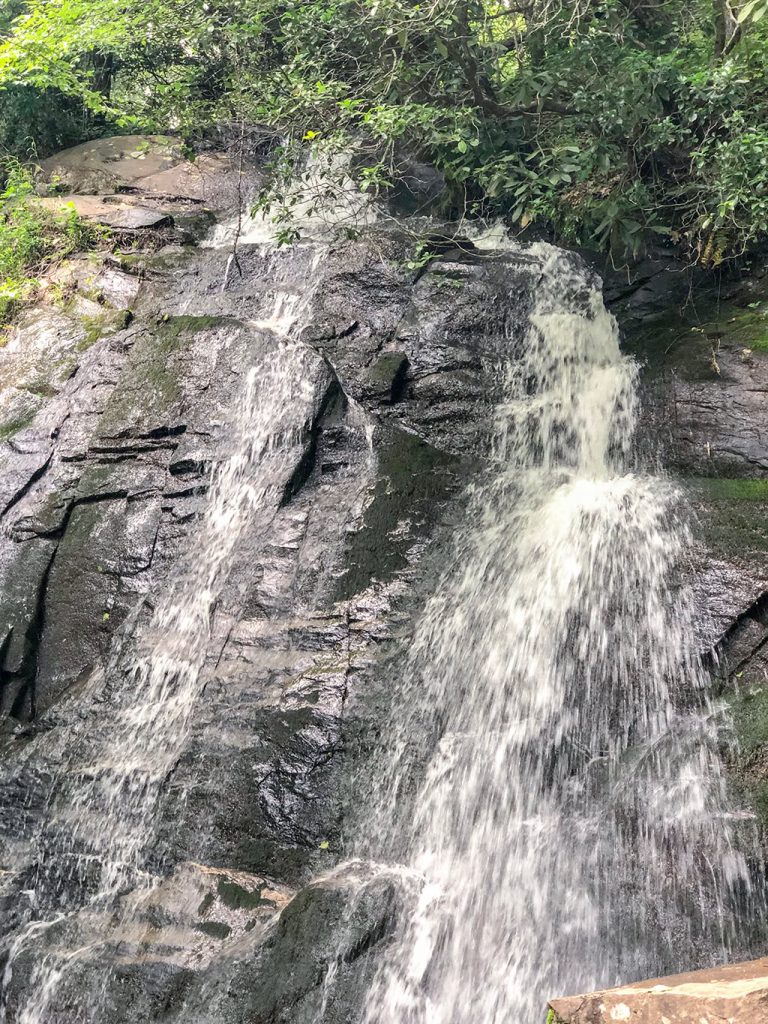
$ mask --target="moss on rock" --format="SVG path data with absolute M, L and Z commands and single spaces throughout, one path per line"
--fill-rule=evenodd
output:
M 179 316 L 162 319 L 153 329 L 138 334 L 130 354 L 129 362 L 120 382 L 110 398 L 102 416 L 99 429 L 102 436 L 116 436 L 141 426 L 143 432 L 169 420 L 173 409 L 182 396 L 183 354 L 201 332 L 214 329 L 223 324 L 230 325 L 237 322 L 226 318 L 211 316 Z
M 731 557 L 736 553 L 742 558 L 749 556 L 750 552 L 761 553 L 768 552 L 768 478 L 754 477 L 743 478 L 699 477 L 690 477 L 685 482 L 698 514 L 698 523 L 707 546 L 717 557 Z
M 196 924 L 196 929 L 212 938 L 222 940 L 228 938 L 232 931 L 231 926 L 223 922 L 210 921 L 212 922 L 203 921 Z
M 382 581 L 407 565 L 409 548 L 435 519 L 440 506 L 461 482 L 460 463 L 456 457 L 429 445 L 413 434 L 397 429 L 382 453 L 373 500 L 367 509 L 362 528 L 352 537 L 348 573 L 341 579 L 339 596 L 345 598 L 366 588 L 374 579 Z
M 235 910 L 252 909 L 263 906 L 274 906 L 274 902 L 262 899 L 261 888 L 250 890 L 230 879 L 221 877 L 217 885 L 217 892 L 222 902 L 228 909 Z
M 768 478 L 747 478 L 735 479 L 712 477 L 689 478 L 688 484 L 704 497 L 710 500 L 749 501 L 768 501 Z

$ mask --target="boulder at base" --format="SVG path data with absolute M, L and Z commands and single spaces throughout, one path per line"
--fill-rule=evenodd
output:
M 609 990 L 551 1000 L 550 1005 L 556 1024 L 613 1024 L 618 1021 L 633 1024 L 755 1024 L 768 1024 L 768 957 L 753 961 L 641 982 Z

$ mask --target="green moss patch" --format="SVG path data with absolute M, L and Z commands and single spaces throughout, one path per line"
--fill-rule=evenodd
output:
M 737 744 L 731 754 L 729 774 L 736 799 L 745 806 L 750 806 L 764 829 L 768 824 L 768 689 L 756 688 L 748 691 L 744 689 L 731 698 L 731 711 Z
M 16 434 L 31 425 L 34 420 L 36 415 L 36 410 L 9 421 L 0 426 L 0 442 L 8 440 Z
M 768 478 L 753 478 L 739 479 L 717 478 L 689 478 L 688 484 L 703 497 L 710 500 L 749 501 L 768 501 Z
M 217 887 L 218 894 L 225 906 L 233 910 L 252 909 L 263 906 L 273 906 L 274 904 L 270 901 L 261 898 L 261 889 L 249 890 L 235 882 L 225 878 L 220 878 Z
M 768 824 L 768 780 L 756 780 L 752 779 L 747 781 L 742 780 L 738 790 L 742 800 L 751 807 L 763 828 Z
M 221 940 L 225 939 L 230 935 L 232 930 L 230 926 L 223 922 L 198 922 L 195 926 L 197 930 L 213 938 Z
M 693 477 L 685 481 L 694 504 L 697 508 L 699 525 L 704 540 L 714 555 L 748 558 L 751 552 L 763 554 L 768 548 L 768 478 L 715 478 Z
M 163 419 L 181 398 L 183 365 L 180 355 L 201 332 L 214 329 L 223 325 L 238 324 L 234 320 L 219 317 L 178 316 L 162 320 L 150 331 L 142 332 L 137 338 L 130 355 L 130 363 L 112 395 L 102 416 L 100 430 L 101 436 L 116 436 L 141 424 L 146 424 L 157 418 Z
M 215 893 L 210 892 L 205 895 L 200 904 L 197 911 L 199 916 L 205 916 L 205 915 L 211 907 L 215 901 Z
M 747 762 L 768 743 L 768 688 L 755 691 L 738 695 L 732 702 L 732 712 L 734 725 L 739 745 L 739 758 Z
M 464 482 L 467 472 L 458 459 L 429 445 L 416 436 L 396 429 L 380 458 L 379 473 L 373 499 L 366 512 L 362 528 L 350 540 L 349 571 L 339 582 L 338 597 L 344 599 L 365 589 L 374 579 L 384 581 L 408 564 L 408 551 L 414 542 L 438 516 L 441 503 Z
M 172 348 L 186 336 L 190 337 L 206 330 L 214 329 L 220 326 L 234 326 L 239 322 L 231 318 L 218 316 L 205 316 L 181 315 L 163 319 L 159 324 L 157 330 L 158 339 L 163 346 Z

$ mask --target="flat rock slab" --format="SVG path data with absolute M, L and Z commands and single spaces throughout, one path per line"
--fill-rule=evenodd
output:
M 262 177 L 253 165 L 227 152 L 205 152 L 190 157 L 177 139 L 160 136 L 141 136 L 137 135 L 94 140 L 61 153 L 42 162 L 39 167 L 41 184 L 53 186 L 60 192 L 83 199 L 100 196 L 110 199 L 117 193 L 128 203 L 128 195 L 135 196 L 135 202 L 196 205 L 219 211 L 242 206 L 254 197 Z
M 205 153 L 197 156 L 194 160 L 184 159 L 165 169 L 139 178 L 134 182 L 134 186 L 149 195 L 194 201 L 215 209 L 221 209 L 242 203 L 253 188 L 253 175 L 241 174 L 228 153 Z
M 58 197 L 40 199 L 41 203 L 55 212 L 60 212 L 70 207 L 74 208 L 80 218 L 103 225 L 112 229 L 133 231 L 167 226 L 172 223 L 172 218 L 164 211 L 151 208 L 129 200 L 124 201 L 112 196 L 103 197 L 88 195 L 68 195 Z
M 599 992 L 555 999 L 550 1002 L 557 1024 L 615 1024 L 622 1021 L 631 1024 L 768 1024 L 768 957 L 758 960 L 730 965 L 719 968 L 655 979 Z
M 145 136 L 135 135 L 94 140 L 65 151 L 43 161 L 39 165 L 45 181 L 63 186 L 67 191 L 93 195 L 113 191 L 117 188 L 135 185 L 139 179 L 166 171 L 183 161 L 182 151 L 178 141 L 164 136 Z

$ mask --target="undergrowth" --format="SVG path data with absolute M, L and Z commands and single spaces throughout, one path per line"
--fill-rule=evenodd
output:
M 101 229 L 83 222 L 71 205 L 58 212 L 53 212 L 41 203 L 36 193 L 33 173 L 15 160 L 8 160 L 4 169 L 5 186 L 0 195 L 0 330 L 6 328 L 19 307 L 34 298 L 41 276 L 57 263 L 76 252 L 91 249 L 103 240 L 104 234 Z

